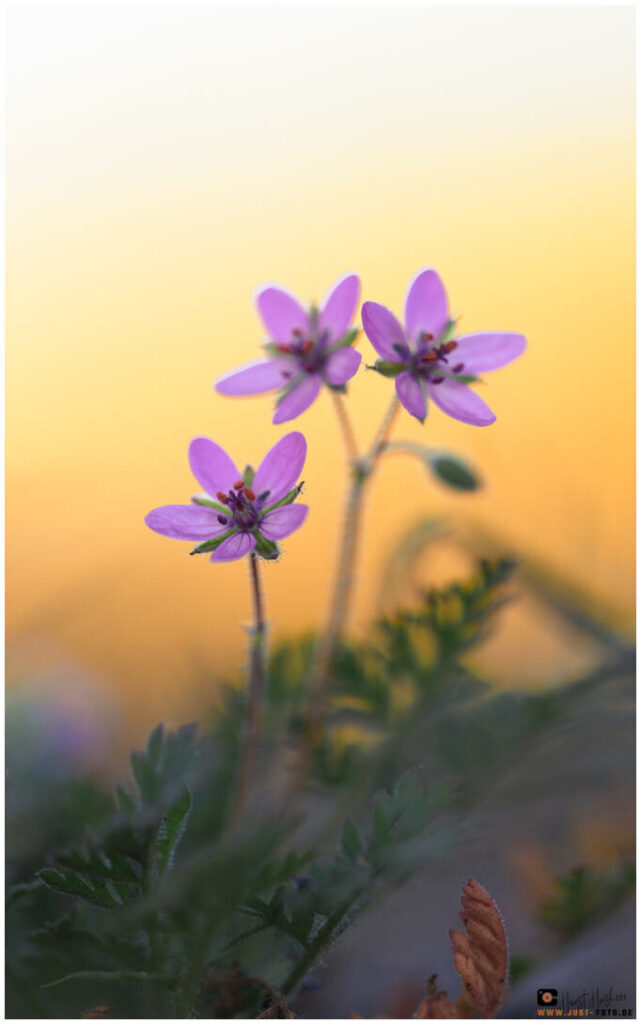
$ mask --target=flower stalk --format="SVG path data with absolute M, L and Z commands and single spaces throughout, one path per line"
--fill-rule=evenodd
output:
M 249 631 L 250 641 L 244 727 L 240 757 L 236 795 L 232 818 L 232 825 L 236 822 L 242 813 L 251 781 L 255 775 L 259 754 L 265 692 L 265 655 L 267 628 L 259 567 L 259 558 L 253 550 L 249 556 L 254 622 Z
M 364 496 L 367 484 L 379 458 L 383 454 L 400 407 L 398 399 L 394 397 L 380 425 L 367 455 L 362 458 L 351 459 L 352 449 L 346 439 L 354 433 L 344 431 L 350 464 L 351 481 L 348 495 L 339 551 L 338 568 L 331 597 L 328 620 L 312 666 L 310 682 L 310 696 L 306 740 L 308 761 L 320 734 L 331 695 L 331 672 L 333 660 L 350 612 L 355 575 Z M 342 414 L 341 425 L 344 421 L 349 424 L 344 408 L 339 401 L 335 406 Z
M 359 456 L 359 450 L 352 424 L 346 409 L 343 395 L 337 391 L 332 391 L 331 395 L 345 444 L 348 458 L 350 462 L 355 462 Z

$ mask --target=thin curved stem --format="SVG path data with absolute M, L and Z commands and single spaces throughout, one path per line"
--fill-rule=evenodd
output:
M 266 624 L 259 568 L 259 559 L 254 551 L 249 556 L 252 590 L 254 621 L 250 634 L 250 643 L 244 731 L 240 760 L 235 804 L 232 816 L 232 824 L 237 821 L 243 809 L 250 784 L 255 773 L 259 752 L 265 688 L 265 656 Z
M 384 451 L 400 406 L 395 396 L 376 433 L 369 452 L 364 458 L 355 460 L 351 467 L 351 479 L 339 552 L 338 567 L 331 597 L 329 614 L 326 627 L 318 647 L 311 671 L 307 737 L 307 760 L 317 741 L 331 694 L 331 671 L 332 663 L 349 615 L 354 581 L 364 492 L 379 457 Z
M 395 395 L 381 423 L 377 432 L 368 457 L 370 465 L 370 471 L 378 457 L 385 449 L 390 434 L 401 406 L 398 399 Z
M 345 404 L 343 396 L 340 392 L 334 391 L 330 392 L 337 415 L 345 443 L 346 450 L 350 461 L 356 461 L 359 456 L 358 446 L 352 425 Z

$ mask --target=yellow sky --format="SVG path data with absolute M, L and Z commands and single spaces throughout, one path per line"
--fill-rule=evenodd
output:
M 305 299 L 320 298 L 333 278 L 351 269 L 362 275 L 363 295 L 401 311 L 406 282 L 423 264 L 438 267 L 464 330 L 503 329 L 526 333 L 529 351 L 516 365 L 488 378 L 485 396 L 499 416 L 495 426 L 474 430 L 433 411 L 424 428 L 404 417 L 397 435 L 455 448 L 481 467 L 488 484 L 481 496 L 452 497 L 434 488 L 413 463 L 389 460 L 371 490 L 356 620 L 366 622 L 385 558 L 400 530 L 421 515 L 443 511 L 503 533 L 508 545 L 542 556 L 627 617 L 633 606 L 634 241 L 633 10 L 613 7 L 159 8 L 11 11 L 7 45 L 7 618 L 10 678 L 21 681 L 42 663 L 78 661 L 154 717 L 180 705 L 188 675 L 231 671 L 241 666 L 249 584 L 242 564 L 215 567 L 145 529 L 142 516 L 154 505 L 186 500 L 194 488 L 185 459 L 189 438 L 204 432 L 226 447 L 239 462 L 256 461 L 288 428 L 272 427 L 270 397 L 231 402 L 212 393 L 212 378 L 257 355 L 261 332 L 250 298 L 261 281 L 281 281 Z M 308 436 L 307 498 L 312 510 L 306 527 L 287 542 L 283 561 L 265 569 L 270 616 L 276 635 L 313 626 L 325 606 L 343 492 L 341 440 L 326 396 L 293 425 Z M 391 382 L 361 372 L 350 390 L 350 408 L 363 441 L 370 435 L 389 398 Z

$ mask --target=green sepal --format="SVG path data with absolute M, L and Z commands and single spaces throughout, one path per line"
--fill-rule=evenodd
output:
M 190 553 L 190 555 L 200 554 L 216 550 L 224 540 L 231 536 L 237 531 L 233 529 L 226 532 L 219 537 L 205 541 L 197 545 Z
M 477 382 L 481 379 L 474 375 L 462 375 L 452 374 L 445 372 L 439 374 L 447 379 L 454 380 L 465 385 Z
M 377 360 L 373 366 L 369 366 L 366 368 L 374 370 L 383 376 L 389 378 L 394 378 L 406 368 L 404 363 L 399 363 L 383 360 Z
M 328 350 L 331 353 L 345 347 L 353 345 L 360 333 L 361 329 L 357 327 L 355 327 L 348 330 L 345 334 L 339 341 L 332 344 Z
M 443 334 L 439 340 L 437 345 L 442 345 L 452 338 L 453 335 L 456 328 L 457 323 L 457 319 L 450 319 L 447 325 Z
M 192 495 L 191 500 L 192 504 L 204 507 L 208 507 L 225 514 L 228 514 L 229 510 L 223 505 L 208 497 L 199 494 L 197 495 Z
M 271 358 L 277 358 L 281 359 L 287 357 L 288 353 L 281 350 L 278 344 L 268 341 L 262 346 L 266 353 Z
M 293 488 L 281 499 L 277 502 L 265 508 L 264 512 L 266 513 L 274 509 L 293 503 L 301 492 L 305 481 L 302 481 Z
M 303 373 L 298 373 L 295 377 L 288 382 L 283 389 L 279 391 L 276 400 L 276 407 L 278 407 L 285 398 L 303 381 L 305 374 Z
M 280 555 L 280 549 L 276 543 L 265 538 L 256 530 L 253 534 L 256 540 L 256 553 L 265 560 L 276 560 Z

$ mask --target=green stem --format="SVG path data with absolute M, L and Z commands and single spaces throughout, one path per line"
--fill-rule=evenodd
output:
M 331 395 L 337 415 L 345 443 L 348 459 L 353 462 L 357 460 L 359 455 L 358 446 L 352 425 L 345 404 L 343 396 L 338 392 L 332 391 Z
M 329 917 L 314 939 L 306 949 L 305 953 L 289 974 L 280 989 L 283 996 L 287 996 L 293 991 L 308 972 L 314 963 L 331 941 L 338 927 L 353 905 L 357 897 L 352 896 Z
M 267 628 L 264 612 L 264 604 L 258 565 L 259 559 L 254 551 L 249 556 L 252 587 L 254 623 L 251 633 L 249 660 L 249 668 L 243 741 L 241 751 L 235 805 L 232 815 L 231 824 L 236 823 L 242 812 L 251 782 L 255 774 L 260 744 L 265 687 L 265 645 Z
M 317 649 L 311 672 L 306 745 L 306 759 L 310 761 L 311 753 L 318 739 L 331 695 L 331 669 L 337 648 L 349 616 L 355 574 L 364 491 L 378 460 L 385 450 L 388 438 L 400 406 L 395 396 L 377 431 L 368 454 L 364 458 L 354 461 L 351 466 L 351 483 L 349 491 L 339 552 L 338 569 L 332 594 L 327 624 Z

